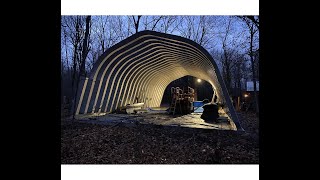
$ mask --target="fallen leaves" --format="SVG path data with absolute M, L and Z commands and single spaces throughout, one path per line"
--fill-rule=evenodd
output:
M 254 115 L 248 114 L 239 114 L 243 120 L 242 125 L 246 132 L 227 131 L 196 129 L 179 127 L 159 126 L 143 124 L 137 124 L 136 126 L 128 127 L 120 123 L 116 126 L 100 125 L 76 122 L 72 123 L 62 123 L 61 130 L 61 163 L 64 164 L 221 164 L 248 163 L 252 164 L 259 163 L 258 120 Z

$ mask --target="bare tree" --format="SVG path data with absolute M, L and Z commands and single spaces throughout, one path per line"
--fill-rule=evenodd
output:
M 111 23 L 109 28 L 113 30 L 113 35 L 114 33 L 113 39 L 114 37 L 113 42 L 114 43 L 115 43 L 119 41 L 124 39 L 129 36 L 129 29 L 127 34 L 127 32 L 125 32 L 126 29 L 124 20 L 122 16 L 116 16 L 115 18 L 114 16 L 112 23 Z M 127 19 L 130 20 L 130 18 Z
M 90 26 L 91 20 L 91 16 L 87 16 L 86 19 L 85 33 L 82 47 L 82 51 L 81 58 L 80 62 L 79 75 L 77 79 L 77 84 L 74 98 L 73 113 L 73 119 L 75 119 L 75 112 L 78 89 L 79 84 L 81 75 L 82 76 L 85 77 L 86 75 L 85 67 L 87 55 L 90 48 L 89 45 L 89 33 L 91 28 Z
M 246 71 L 245 65 L 246 60 L 243 54 L 237 52 L 233 60 L 233 65 L 234 63 L 232 70 L 233 84 L 234 84 L 233 86 L 235 90 L 236 96 L 241 96 L 241 91 L 243 87 L 242 86 L 241 80 L 245 78 L 244 76 L 247 72 Z
M 168 31 L 165 33 L 169 33 L 172 34 L 174 32 L 179 31 L 179 27 L 183 24 L 184 20 L 184 18 L 179 16 L 173 16 L 171 17 L 175 19 L 171 21 L 173 23 L 169 25 L 173 26 L 172 27 L 171 30 L 169 26 L 168 28 Z M 167 24 L 169 24 L 168 22 Z
M 153 23 L 151 30 L 154 31 L 158 23 L 162 18 L 164 16 L 160 16 L 157 18 L 156 19 L 154 22 L 156 23 Z
M 247 21 L 244 19 L 251 20 L 252 24 L 253 22 L 255 26 L 257 26 L 255 27 L 259 29 L 259 16 L 236 16 L 239 18 L 245 21 Z
M 67 67 L 66 71 L 69 72 L 69 64 L 68 51 L 69 47 L 68 49 L 67 38 L 67 33 L 65 27 L 63 27 L 63 32 L 64 42 L 63 40 L 64 44 L 65 51 L 65 55 L 66 69 Z
M 181 22 L 177 28 L 177 29 L 181 36 L 186 38 L 191 39 L 192 34 L 192 30 L 193 26 L 194 16 L 182 16 L 181 19 L 182 22 Z
M 200 45 L 206 47 L 211 39 L 210 35 L 213 35 L 213 31 L 209 31 L 215 25 L 211 24 L 207 21 L 210 19 L 206 16 L 184 16 L 182 17 L 181 17 L 183 22 L 179 24 L 177 28 L 178 32 L 184 37 L 190 39 L 194 41 Z
M 260 20 L 254 20 L 256 19 L 251 17 L 245 16 L 241 17 L 239 17 L 246 25 L 249 32 L 249 43 L 248 54 L 250 58 L 252 74 L 252 78 L 254 87 L 254 94 L 256 114 L 259 115 L 259 104 L 257 94 L 257 89 L 255 63 L 255 54 L 256 50 L 258 53 L 258 49 L 255 50 L 254 47 L 254 38 L 255 38 L 258 31 L 259 31 L 257 23 Z
M 257 81 L 259 78 L 259 49 L 258 49 L 252 53 L 254 54 L 255 69 L 256 70 L 255 74 Z
M 164 16 L 144 16 L 140 19 L 144 19 L 140 21 L 143 21 L 144 29 L 145 30 L 150 30 L 155 31 L 160 20 L 163 19 Z
M 169 29 L 174 23 L 177 19 L 177 16 L 163 16 L 162 21 L 160 27 L 161 25 L 160 30 L 160 32 L 167 33 L 169 32 Z M 174 29 L 171 30 L 171 31 L 172 32 Z
M 231 66 L 232 62 L 231 61 L 231 57 L 230 57 L 232 52 L 230 52 L 227 46 L 227 39 L 229 35 L 230 31 L 231 20 L 233 20 L 230 17 L 226 27 L 225 34 L 222 41 L 223 57 L 221 58 L 223 67 L 223 73 L 225 80 L 226 86 L 229 93 L 230 95 L 231 91 Z
M 149 30 L 161 32 L 166 33 L 170 32 L 170 29 L 171 27 L 171 32 L 176 28 L 172 28 L 174 24 L 177 19 L 178 16 L 142 16 L 140 22 L 144 22 L 143 23 L 144 30 Z
M 132 18 L 134 22 L 135 32 L 136 34 L 138 32 L 139 24 L 141 16 L 142 15 L 138 15 L 137 17 L 137 21 L 133 15 Z
M 143 21 L 144 29 L 145 30 L 147 30 L 150 23 L 148 20 L 149 18 L 149 16 L 143 16 L 142 21 Z
M 90 26 L 91 20 L 91 16 L 87 16 L 86 19 L 86 23 L 85 34 L 83 42 L 82 56 L 80 57 L 82 57 L 80 65 L 80 76 L 86 76 L 86 72 L 85 68 L 86 60 L 88 53 L 90 49 L 89 44 L 90 32 L 91 26 L 90 28 L 91 24 Z
M 221 39 L 222 52 L 220 58 L 222 68 L 222 74 L 224 78 L 226 86 L 228 91 L 231 96 L 238 96 L 241 91 L 241 81 L 244 75 L 245 71 L 242 70 L 246 65 L 246 60 L 244 57 L 244 52 L 242 47 L 245 45 L 244 39 L 244 35 L 243 31 L 239 27 L 239 22 L 237 18 L 228 17 L 221 21 L 219 25 L 225 29 L 221 29 L 219 35 Z
M 106 39 L 107 22 L 109 18 L 109 16 L 99 16 L 98 15 L 96 24 L 95 29 L 95 34 L 97 35 L 98 39 L 101 49 L 102 53 L 105 52 L 106 45 L 106 41 L 107 37 Z
M 63 16 L 62 18 L 62 22 L 65 28 L 66 36 L 69 40 L 72 45 L 73 52 L 72 59 L 72 68 L 71 87 L 72 95 L 76 94 L 75 93 L 75 89 L 77 74 L 78 73 L 77 69 L 79 68 L 80 56 L 80 49 L 84 34 L 82 28 L 84 24 L 84 20 L 83 17 L 79 16 Z M 74 97 L 71 98 L 74 99 Z

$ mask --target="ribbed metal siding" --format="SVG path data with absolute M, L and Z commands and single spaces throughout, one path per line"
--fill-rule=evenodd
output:
M 89 83 L 81 83 L 87 85 L 81 87 L 83 92 L 80 91 L 82 96 L 78 98 L 78 106 L 76 114 L 82 114 L 96 112 L 112 112 L 120 106 L 124 106 L 129 103 L 133 103 L 137 96 L 142 100 L 153 98 L 147 103 L 152 107 L 160 106 L 161 100 L 165 89 L 168 84 L 173 81 L 184 76 L 189 75 L 208 81 L 213 87 L 217 94 L 219 101 L 227 104 L 227 108 L 228 114 L 238 127 L 240 126 L 239 122 L 226 90 L 225 85 L 219 73 L 217 66 L 207 51 L 199 45 L 192 41 L 178 36 L 171 35 L 150 31 L 142 31 L 120 42 L 109 49 L 103 54 L 95 64 L 89 78 Z

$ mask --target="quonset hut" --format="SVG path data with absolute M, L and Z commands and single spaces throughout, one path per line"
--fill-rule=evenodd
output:
M 217 96 L 217 101 L 226 105 L 224 108 L 231 120 L 235 125 L 237 129 L 242 129 L 237 116 L 233 107 L 224 82 L 217 66 L 211 55 L 201 46 L 193 41 L 179 36 L 151 31 L 141 31 L 127 38 L 116 44 L 103 53 L 96 62 L 89 76 L 81 79 L 77 94 L 76 105 L 76 114 L 83 114 L 101 112 L 111 113 L 119 107 L 134 103 L 136 97 L 143 99 L 150 99 L 148 103 L 150 107 L 159 107 L 165 90 L 168 84 L 173 81 L 187 75 L 193 76 L 205 80 L 211 84 L 215 95 Z

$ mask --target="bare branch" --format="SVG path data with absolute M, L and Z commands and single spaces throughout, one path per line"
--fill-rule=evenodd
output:
M 164 16 L 160 16 L 156 21 L 151 30 L 154 31 L 155 28 L 157 24 L 162 18 Z

